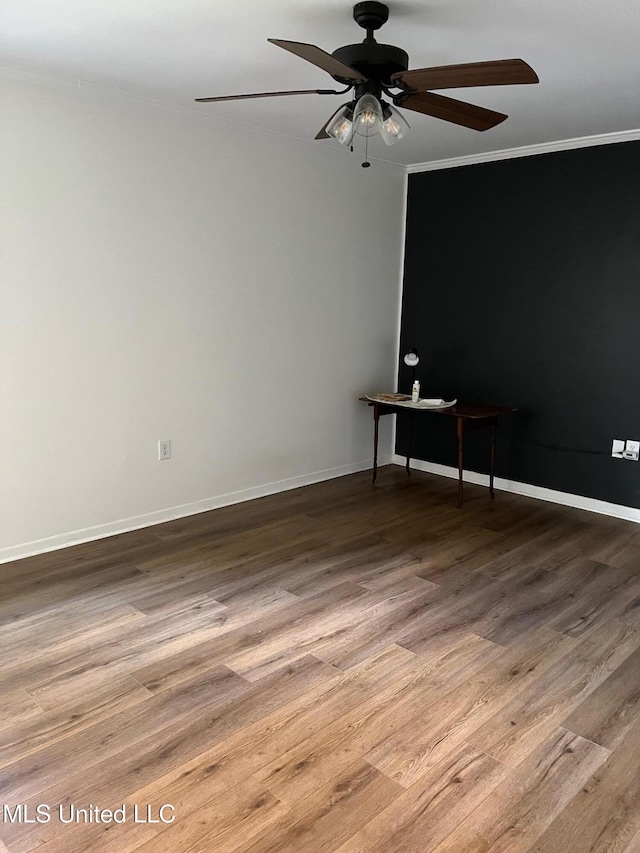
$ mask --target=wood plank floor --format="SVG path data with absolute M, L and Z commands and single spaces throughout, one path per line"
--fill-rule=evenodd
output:
M 455 482 L 387 466 L 372 489 L 367 472 L 1 566 L 0 630 L 0 851 L 54 853 L 289 853 L 595 853 L 640 851 L 640 526 L 502 493 L 491 503 L 484 488 L 468 486 L 464 508 L 455 508 Z M 116 822 L 95 809 L 121 810 Z

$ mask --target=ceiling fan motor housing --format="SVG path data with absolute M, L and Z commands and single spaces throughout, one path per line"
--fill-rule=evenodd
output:
M 340 61 L 362 73 L 368 80 L 378 84 L 391 85 L 391 75 L 408 69 L 408 54 L 403 50 L 392 45 L 378 44 L 373 37 L 373 32 L 381 27 L 389 18 L 389 9 L 385 4 L 374 0 L 365 0 L 356 4 L 353 9 L 354 20 L 367 31 L 367 36 L 363 43 L 349 45 L 336 49 L 332 55 Z M 353 82 L 335 75 L 334 79 L 342 83 L 348 84 Z
M 391 75 L 408 69 L 409 58 L 407 53 L 400 48 L 394 46 L 365 41 L 365 42 L 345 46 L 337 49 L 331 54 L 337 59 L 360 72 L 367 78 L 391 86 Z M 336 81 L 346 84 L 354 82 L 335 76 Z

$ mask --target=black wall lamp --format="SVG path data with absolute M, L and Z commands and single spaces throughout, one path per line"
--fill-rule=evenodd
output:
M 419 357 L 418 350 L 414 347 L 408 351 L 404 357 L 404 363 L 408 366 L 412 368 L 412 384 L 415 380 L 416 376 L 416 368 L 419 362 Z

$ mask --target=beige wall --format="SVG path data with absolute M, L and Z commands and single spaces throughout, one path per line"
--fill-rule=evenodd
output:
M 359 392 L 394 386 L 405 182 L 403 171 L 383 164 L 362 170 L 356 157 L 323 145 L 297 143 L 97 91 L 75 90 L 0 79 L 0 323 L 0 560 L 15 557 L 354 470 L 370 462 L 371 413 L 354 400 Z M 169 438 L 173 444 L 173 460 L 157 462 L 157 440 Z M 389 425 L 385 424 L 383 456 L 390 458 Z

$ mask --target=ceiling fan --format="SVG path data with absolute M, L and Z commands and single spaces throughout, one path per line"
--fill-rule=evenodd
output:
M 272 43 L 321 68 L 346 87 L 342 90 L 318 89 L 270 92 L 203 98 L 196 98 L 197 102 L 215 102 L 305 94 L 340 95 L 353 90 L 351 99 L 339 107 L 316 135 L 316 139 L 334 138 L 344 145 L 350 145 L 356 133 L 368 138 L 379 133 L 386 144 L 391 145 L 405 136 L 410 127 L 396 107 L 414 111 L 479 131 L 486 131 L 508 118 L 505 114 L 437 94 L 430 91 L 450 88 L 538 83 L 539 79 L 534 70 L 521 59 L 497 60 L 408 70 L 409 55 L 399 47 L 377 43 L 373 34 L 388 20 L 389 12 L 387 5 L 376 0 L 364 0 L 353 7 L 353 17 L 357 24 L 366 30 L 364 42 L 337 48 L 331 55 L 315 45 L 277 39 L 267 39 Z M 391 102 L 383 101 L 383 94 L 387 95 Z

